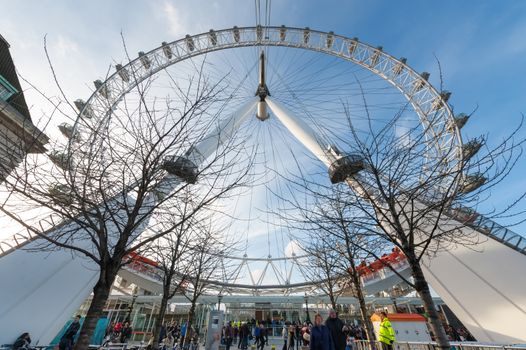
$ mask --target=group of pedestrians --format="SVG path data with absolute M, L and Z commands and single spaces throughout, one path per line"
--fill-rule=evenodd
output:
M 283 339 L 284 341 L 283 350 L 296 350 L 303 346 L 308 346 L 310 341 L 311 325 L 306 322 L 302 324 L 290 323 L 286 322 L 286 324 L 283 330 Z
M 265 345 L 268 345 L 268 333 L 267 328 L 263 325 L 265 324 L 260 324 L 258 328 L 257 326 L 254 331 L 255 335 L 255 344 L 257 349 L 263 350 Z
M 237 348 L 243 350 L 247 350 L 248 348 L 248 344 L 252 337 L 251 329 L 247 323 L 242 323 L 239 327 L 238 333 L 239 339 Z M 236 334 L 235 328 L 234 330 L 234 334 Z
M 254 330 L 254 335 L 252 335 L 251 329 L 247 323 L 244 323 L 240 325 L 236 325 L 232 322 L 227 322 L 227 324 L 223 327 L 221 337 L 221 343 L 225 345 L 225 350 L 230 350 L 230 347 L 237 341 L 237 349 L 247 350 L 249 343 L 249 341 L 255 338 L 255 343 L 258 349 L 262 349 L 264 345 L 265 341 L 266 334 L 266 330 L 263 325 L 256 326 Z
M 257 349 L 263 349 L 265 345 L 268 345 L 268 332 L 267 328 L 263 323 L 259 324 L 254 321 L 250 323 L 246 322 L 234 322 L 230 321 L 222 328 L 220 340 L 220 343 L 224 345 L 226 350 L 230 350 L 233 345 L 237 344 L 237 349 L 246 350 L 250 346 L 250 341 L 254 340 L 254 345 L 256 345 Z
M 447 334 L 450 341 L 476 341 L 476 340 L 470 332 L 464 327 L 455 328 L 450 325 L 446 325 L 445 328 L 446 334 Z
M 111 343 L 127 343 L 133 334 L 133 330 L 131 326 L 129 321 L 125 321 L 124 323 L 119 321 L 115 323 L 111 323 L 106 330 L 105 339 L 104 344 Z
M 162 345 L 162 350 L 170 350 L 178 348 L 181 349 L 196 349 L 198 342 L 198 330 L 189 325 L 185 321 L 180 324 L 173 322 L 169 324 L 162 325 L 159 337 L 159 341 Z M 152 341 L 153 344 L 153 338 Z
M 331 309 L 329 313 L 329 317 L 324 324 L 321 314 L 315 314 L 314 323 L 311 327 L 302 327 L 303 336 L 301 338 L 304 346 L 309 346 L 309 350 L 353 350 L 353 344 L 355 340 L 361 340 L 366 339 L 364 330 L 360 327 L 347 326 L 342 320 L 338 318 L 337 313 Z M 392 350 L 392 345 L 395 340 L 395 334 L 386 313 L 382 312 L 382 321 L 380 325 L 379 340 L 384 350 Z M 283 350 L 294 350 L 293 326 L 289 327 L 288 335 L 285 339 Z M 296 342 L 299 338 L 296 334 Z
M 59 350 L 72 350 L 74 345 L 75 338 L 80 328 L 80 323 L 81 315 L 76 315 L 72 323 L 68 327 L 62 336 L 58 344 Z M 17 338 L 13 344 L 13 350 L 28 350 L 35 349 L 31 345 L 31 338 L 29 332 L 24 332 Z

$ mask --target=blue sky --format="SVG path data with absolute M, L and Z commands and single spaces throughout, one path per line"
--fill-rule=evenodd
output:
M 437 86 L 440 82 L 436 59 L 441 63 L 444 89 L 452 91 L 450 102 L 456 112 L 469 112 L 478 106 L 477 112 L 463 131 L 464 139 L 488 133 L 491 141 L 497 141 L 518 123 L 522 112 L 526 112 L 526 1 L 513 0 L 503 1 L 356 1 L 272 0 L 271 24 L 312 28 L 357 38 L 374 46 L 382 45 L 385 51 L 397 57 L 407 57 L 409 65 L 418 71 L 431 71 L 430 81 Z M 43 37 L 47 35 L 48 48 L 58 76 L 68 97 L 73 100 L 79 98 L 87 99 L 91 93 L 93 80 L 105 77 L 112 64 L 122 62 L 125 55 L 121 39 L 122 32 L 131 55 L 157 47 L 163 41 L 173 41 L 186 35 L 235 26 L 251 26 L 255 24 L 254 2 L 238 0 L 206 1 L 186 0 L 175 1 L 161 0 L 140 1 L 136 0 L 98 0 L 86 1 L 44 0 L 38 1 L 20 0 L 3 2 L 0 14 L 0 33 L 11 43 L 11 51 L 20 74 L 50 96 L 57 95 L 43 49 Z M 501 205 L 518 192 L 526 188 L 526 164 L 523 159 L 501 189 L 492 194 L 491 204 Z M 36 92 L 29 90 L 25 95 L 32 108 L 33 119 L 37 121 L 46 108 Z M 58 135 L 54 126 L 63 121 L 57 116 L 47 131 L 53 136 Z M 521 225 L 516 229 L 526 235 L 526 225 Z
M 479 108 L 475 120 L 464 130 L 467 134 L 476 135 L 490 131 L 497 138 L 508 123 L 513 124 L 526 108 L 524 100 L 526 64 L 526 3 L 522 1 L 396 1 L 274 1 L 272 3 L 271 21 L 273 25 L 307 26 L 352 37 L 356 36 L 366 43 L 383 46 L 384 50 L 398 57 L 407 57 L 410 65 L 418 71 L 431 71 L 431 82 L 438 83 L 436 55 L 441 62 L 445 88 L 453 92 L 451 103 L 457 111 L 471 111 L 477 104 Z M 69 98 L 87 97 L 91 89 L 91 81 L 99 77 L 104 77 L 110 64 L 123 58 L 120 31 L 125 35 L 129 52 L 146 51 L 157 46 L 162 41 L 174 40 L 188 33 L 194 33 L 236 25 L 253 25 L 255 21 L 254 4 L 249 1 L 160 1 L 95 1 L 83 2 L 42 0 L 5 2 L 0 13 L 0 30 L 9 42 L 20 73 L 45 91 L 54 92 L 43 50 L 43 38 L 46 33 L 51 55 Z

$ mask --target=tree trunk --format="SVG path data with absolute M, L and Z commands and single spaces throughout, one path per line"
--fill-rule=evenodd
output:
M 185 335 L 183 339 L 183 344 L 185 344 L 190 341 L 191 341 L 191 336 L 190 332 L 193 322 L 195 316 L 196 302 L 197 301 L 193 300 L 190 307 L 188 315 L 186 331 Z
M 165 317 L 168 300 L 168 297 L 166 292 L 164 292 L 162 296 L 159 313 L 156 317 L 155 320 L 155 325 L 152 336 L 153 336 L 153 344 L 152 348 L 154 349 L 158 349 L 159 345 L 159 339 L 160 333 L 163 323 L 164 317 Z
M 110 292 L 112 283 L 108 283 L 108 279 L 103 277 L 104 274 L 101 270 L 101 276 L 98 281 L 93 290 L 93 298 L 82 326 L 80 330 L 80 335 L 74 347 L 75 350 L 87 350 L 90 344 L 90 341 L 96 327 L 98 321 L 101 316 Z M 115 273 L 112 280 L 115 280 L 116 273 Z
M 333 309 L 336 311 L 337 311 L 337 307 L 336 300 L 334 296 L 334 293 L 332 292 L 333 288 L 332 286 L 330 289 L 330 291 L 329 295 L 332 308 Z
M 356 291 L 355 295 L 359 302 L 360 314 L 365 327 L 367 338 L 369 342 L 371 350 L 375 349 L 374 343 L 375 339 L 375 335 L 372 324 L 367 312 L 367 308 L 359 276 L 353 264 L 351 276 L 355 290 Z
M 414 279 L 415 289 L 419 294 L 425 310 L 428 316 L 428 320 L 438 346 L 445 350 L 450 348 L 448 337 L 440 320 L 426 280 L 420 265 L 416 260 L 407 258 L 411 267 L 412 275 Z

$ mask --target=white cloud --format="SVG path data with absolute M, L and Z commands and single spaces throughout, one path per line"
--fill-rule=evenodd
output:
M 71 39 L 63 35 L 59 35 L 57 39 L 53 42 L 52 47 L 52 51 L 62 57 L 66 57 L 72 54 L 73 53 L 78 53 L 79 51 L 79 47 L 77 43 Z
M 302 255 L 304 252 L 300 244 L 297 240 L 291 240 L 287 245 L 285 248 L 284 253 L 286 257 L 291 257 L 294 255 L 299 256 L 297 255 Z
M 35 10 L 36 6 L 30 6 L 33 11 L 24 11 L 23 2 L 14 2 L 6 7 L 0 16 L 1 30 L 12 46 L 12 53 L 20 72 L 48 94 L 57 94 L 44 57 L 42 38 L 47 32 L 50 52 L 55 60 L 58 75 L 69 97 L 87 99 L 92 89 L 92 81 L 104 75 L 112 57 L 122 62 L 123 55 L 119 31 L 124 30 L 132 57 L 139 49 L 145 51 L 165 39 L 179 39 L 187 33 L 193 34 L 213 28 L 218 29 L 228 27 L 253 24 L 253 4 L 239 1 L 176 1 L 163 0 L 150 2 L 152 11 L 147 11 L 131 2 L 119 1 L 112 4 L 113 9 L 125 5 L 126 12 L 102 11 L 108 4 L 99 0 L 82 5 L 83 11 L 71 11 L 81 5 L 67 6 L 57 0 L 56 8 L 47 9 L 49 15 L 43 16 Z M 466 24 L 457 23 L 448 30 L 440 28 L 440 41 L 431 41 L 430 47 L 423 49 L 415 41 L 416 33 L 407 32 L 408 48 L 414 48 L 413 54 L 417 56 L 419 50 L 423 51 L 422 56 L 426 57 L 436 50 L 447 76 L 454 78 L 455 74 L 467 70 L 478 73 L 489 71 L 505 55 L 516 57 L 526 50 L 526 23 L 522 21 L 503 28 L 498 34 L 503 40 L 482 40 L 478 30 L 480 22 Z M 234 212 L 240 223 L 227 232 L 245 237 L 245 231 L 249 231 L 249 256 L 267 256 L 269 248 L 266 237 L 269 230 L 272 255 L 276 257 L 282 253 L 286 256 L 303 255 L 299 241 L 291 241 L 284 247 L 273 238 L 282 231 L 267 223 L 268 197 L 264 186 L 252 188 L 252 196 L 244 195 L 239 201 Z M 305 4 L 297 5 L 286 1 L 280 4 L 274 4 L 272 22 L 326 28 L 328 17 L 320 16 L 319 10 L 306 19 L 307 10 L 318 7 Z M 25 94 L 29 104 L 33 106 L 33 119 L 45 114 L 47 104 L 40 104 L 35 92 Z M 53 136 L 58 135 L 56 124 L 63 121 L 59 116 L 54 118 L 48 130 Z M 437 30 L 437 22 L 417 31 L 424 34 L 427 29 Z M 301 152 L 296 156 L 309 167 L 308 157 Z M 436 62 L 431 60 L 429 71 L 436 71 Z M 382 42 L 381 37 L 370 34 L 372 41 Z M 101 17 L 95 21 L 88 14 L 100 13 Z M 396 129 L 397 135 L 403 135 L 406 130 L 402 127 Z M 359 33 L 362 27 L 357 25 L 352 31 Z M 301 12 L 292 10 L 293 6 L 301 6 Z M 396 52 L 399 43 L 395 42 L 391 44 Z M 472 43 L 484 43 L 479 47 L 467 44 Z M 330 26 L 338 27 L 338 23 L 332 21 Z M 284 163 L 292 168 L 294 164 Z M 415 60 L 419 57 L 407 56 Z M 458 75 L 465 80 L 466 75 Z M 522 188 L 518 185 L 509 188 Z M 287 10 L 280 11 L 280 6 Z
M 503 48 L 505 53 L 513 55 L 522 53 L 522 52 L 526 51 L 526 40 L 523 39 L 526 37 L 526 23 L 521 22 L 511 28 L 509 34 L 505 36 L 505 39 L 503 44 Z
M 181 11 L 176 8 L 171 2 L 165 1 L 163 7 L 163 16 L 166 20 L 168 25 L 168 31 L 171 35 L 176 36 L 180 36 L 183 32 L 185 27 L 182 20 Z

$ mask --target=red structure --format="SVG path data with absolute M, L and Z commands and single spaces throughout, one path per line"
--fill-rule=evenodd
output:
M 395 247 L 390 254 L 385 254 L 379 259 L 372 262 L 368 264 L 363 260 L 357 268 L 357 270 L 360 276 L 365 276 L 373 273 L 377 271 L 381 270 L 389 265 L 393 266 L 402 262 L 406 260 L 405 255 L 401 252 L 399 248 Z

